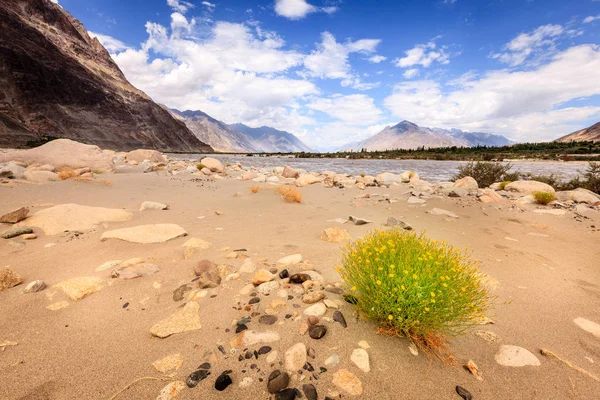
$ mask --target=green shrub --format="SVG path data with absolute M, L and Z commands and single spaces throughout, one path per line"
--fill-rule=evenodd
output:
M 207 167 L 204 164 L 200 163 L 196 165 L 196 167 L 199 171 Z
M 537 203 L 542 205 L 546 205 L 555 200 L 555 195 L 552 193 L 541 191 L 537 191 L 539 192 L 535 192 L 532 194 Z
M 356 298 L 357 306 L 388 333 L 406 336 L 422 347 L 428 349 L 445 348 L 446 335 L 453 336 L 462 333 L 471 326 L 480 322 L 488 308 L 489 295 L 482 282 L 484 276 L 465 254 L 445 243 L 435 241 L 411 232 L 396 230 L 375 231 L 346 246 L 343 251 L 342 265 L 338 269 L 350 293 Z
M 478 183 L 480 187 L 487 187 L 496 182 L 506 180 L 505 175 L 513 166 L 509 163 L 487 162 L 470 162 L 463 165 L 458 168 L 458 173 L 453 178 L 455 181 L 464 177 L 469 176 L 475 179 Z

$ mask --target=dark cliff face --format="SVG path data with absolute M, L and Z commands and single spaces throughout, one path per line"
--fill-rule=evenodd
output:
M 169 112 L 152 101 L 146 94 L 132 86 L 97 39 L 91 39 L 83 25 L 60 7 L 47 0 L 1 0 L 0 5 L 0 147 L 19 147 L 30 141 L 38 140 L 43 136 L 63 137 L 116 150 L 128 150 L 136 148 L 151 148 L 164 151 L 213 151 L 210 147 L 196 138 L 181 121 L 174 119 Z

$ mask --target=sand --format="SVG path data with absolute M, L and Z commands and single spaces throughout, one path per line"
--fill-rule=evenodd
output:
M 600 393 L 600 383 L 539 352 L 544 347 L 600 377 L 600 339 L 572 322 L 579 317 L 600 324 L 600 213 L 590 210 L 583 219 L 570 212 L 563 216 L 537 214 L 504 205 L 482 204 L 473 198 L 428 199 L 425 205 L 407 205 L 407 184 L 385 188 L 327 188 L 319 184 L 301 188 L 303 204 L 285 204 L 272 186 L 261 182 L 261 191 L 252 195 L 248 188 L 256 183 L 178 175 L 169 177 L 162 173 L 122 173 L 104 176 L 113 185 L 68 181 L 0 187 L 0 214 L 24 206 L 31 207 L 30 215 L 49 206 L 69 203 L 126 210 L 134 214 L 130 221 L 107 222 L 83 233 L 48 236 L 36 228 L 37 240 L 0 240 L 1 267 L 8 266 L 25 278 L 22 285 L 0 292 L 0 341 L 18 342 L 0 352 L 0 399 L 108 399 L 138 377 L 167 377 L 153 368 L 153 362 L 180 352 L 184 364 L 171 375 L 181 382 L 213 353 L 212 374 L 195 388 L 182 390 L 176 399 L 268 399 L 266 379 L 289 347 L 300 342 L 315 350 L 316 358 L 308 360 L 317 370 L 330 355 L 338 354 L 342 362 L 313 380 L 321 400 L 328 394 L 343 393 L 343 398 L 386 399 L 461 399 L 455 392 L 456 384 L 468 389 L 476 399 L 593 399 Z M 451 350 L 461 365 L 449 366 L 422 354 L 412 355 L 407 339 L 376 335 L 376 325 L 358 318 L 351 304 L 340 302 L 349 328 L 326 322 L 328 334 L 318 341 L 298 332 L 304 320 L 284 319 L 285 313 L 301 313 L 306 306 L 296 297 L 277 310 L 280 323 L 268 326 L 250 322 L 250 330 L 278 332 L 282 339 L 269 345 L 280 354 L 273 369 L 262 357 L 241 362 L 229 352 L 229 343 L 235 334 L 232 322 L 250 313 L 236 310 L 238 300 L 245 307 L 250 296 L 238 294 L 253 276 L 242 273 L 240 279 L 225 281 L 198 299 L 201 328 L 160 339 L 149 334 L 152 326 L 181 309 L 186 300 L 174 302 L 173 291 L 194 278 L 194 265 L 203 258 L 231 266 L 234 273 L 245 260 L 225 258 L 235 249 L 247 249 L 246 254 L 256 262 L 265 259 L 267 269 L 283 256 L 299 253 L 330 283 L 340 281 L 334 267 L 338 264 L 342 243 L 329 243 L 320 239 L 325 228 L 341 227 L 355 239 L 376 228 L 381 228 L 389 215 L 403 220 L 435 239 L 445 239 L 454 246 L 470 249 L 491 279 L 491 293 L 496 297 L 492 324 L 479 329 L 494 332 L 501 340 L 492 344 L 473 334 L 451 340 Z M 189 236 L 153 244 L 138 244 L 115 240 L 100 241 L 103 231 L 152 224 L 178 224 Z M 110 278 L 111 269 L 96 273 L 96 268 L 109 260 L 126 260 L 138 257 L 161 268 L 152 276 L 128 280 Z M 74 302 L 53 285 L 75 277 L 99 277 L 104 283 L 102 289 Z M 497 364 L 495 355 L 501 345 L 516 345 L 529 350 L 540 360 L 541 366 L 507 367 Z M 134 384 L 117 399 L 154 399 L 169 381 L 145 380 Z M 363 395 L 351 397 L 332 384 L 335 371 L 347 369 L 362 381 Z M 349 358 L 360 340 L 369 343 L 370 373 L 358 369 Z M 354 197 L 366 193 L 386 193 L 399 198 L 399 202 L 374 204 Z M 182 244 L 193 237 L 212 243 L 211 248 L 199 248 L 186 260 Z M 233 384 L 222 393 L 213 389 L 216 376 L 230 368 Z M 39 293 L 21 294 L 27 282 L 42 278 L 49 287 Z M 326 221 L 351 215 L 374 221 L 360 226 Z M 137 211 L 144 200 L 169 204 L 169 210 Z M 461 366 L 471 359 L 476 363 L 483 378 L 481 382 Z M 425 213 L 436 206 L 459 215 L 458 219 Z M 255 310 L 262 313 L 278 295 L 263 296 Z M 69 306 L 53 311 L 45 307 L 65 300 Z M 309 380 L 305 373 L 303 382 L 293 378 L 290 387 L 300 387 Z M 253 378 L 249 387 L 238 387 L 245 377 Z M 327 293 L 328 299 L 341 300 L 341 296 Z M 217 345 L 225 346 L 227 357 L 219 352 Z

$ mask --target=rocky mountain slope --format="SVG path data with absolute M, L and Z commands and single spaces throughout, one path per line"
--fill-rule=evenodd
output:
M 48 0 L 1 0 L 0 5 L 0 147 L 19 147 L 31 142 L 38 142 L 45 136 L 67 138 L 116 150 L 127 150 L 135 148 L 153 148 L 165 151 L 212 151 L 210 147 L 196 138 L 181 121 L 177 121 L 165 110 L 152 101 L 146 94 L 131 85 L 98 40 L 89 36 L 85 27 L 61 7 Z
M 261 150 L 255 146 L 247 136 L 235 131 L 228 125 L 211 117 L 207 114 L 199 110 L 191 111 L 192 110 L 181 111 L 174 109 L 170 109 L 174 116 L 184 122 L 193 134 L 201 141 L 209 144 L 215 150 L 221 152 L 232 152 L 236 153 L 253 152 L 260 152 Z
M 235 131 L 243 134 L 250 138 L 255 147 L 259 148 L 263 152 L 312 152 L 311 148 L 309 147 L 294 135 L 288 132 L 275 129 L 271 127 L 264 126 L 257 128 L 252 128 L 243 124 L 239 123 L 230 125 L 231 128 Z
M 457 129 L 452 129 L 448 130 L 437 128 L 430 128 L 422 127 L 408 121 L 403 121 L 396 125 L 387 127 L 377 134 L 361 142 L 350 143 L 341 147 L 339 151 L 359 151 L 366 148 L 369 151 L 380 151 L 398 149 L 413 149 L 421 147 L 431 148 L 452 146 L 465 147 L 471 147 L 480 145 L 495 146 L 509 145 L 511 141 L 503 136 L 477 132 L 467 132 Z
M 589 127 L 578 131 L 577 131 L 570 134 L 562 137 L 555 140 L 557 142 L 586 141 L 600 142 L 600 122 L 599 122 Z

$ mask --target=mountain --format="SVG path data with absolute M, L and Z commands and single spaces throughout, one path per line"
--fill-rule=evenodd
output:
M 90 37 L 85 27 L 61 7 L 48 0 L 0 0 L 0 147 L 19 147 L 39 141 L 45 136 L 66 138 L 117 150 L 128 150 L 138 148 L 152 148 L 164 151 L 211 151 L 211 147 L 196 138 L 183 122 L 175 120 L 169 113 L 151 100 L 146 94 L 132 86 L 98 40 Z
M 240 123 L 229 125 L 232 129 L 249 137 L 255 147 L 260 149 L 261 152 L 311 152 L 312 150 L 294 135 L 288 132 L 275 129 L 270 127 L 264 126 L 257 128 L 252 128 Z
M 555 140 L 557 142 L 585 141 L 589 141 L 600 142 L 600 122 L 599 122 L 589 127 L 578 131 L 577 131 L 562 137 Z
M 236 131 L 226 124 L 213 118 L 207 114 L 201 111 L 190 111 L 192 110 L 181 111 L 174 109 L 169 110 L 178 118 L 183 121 L 194 135 L 200 140 L 208 144 L 217 151 L 222 152 L 242 153 L 249 152 L 260 152 L 261 150 L 255 146 L 247 136 Z
M 439 131 L 448 133 L 456 139 L 462 142 L 466 142 L 469 147 L 482 146 L 492 146 L 496 147 L 501 146 L 506 146 L 512 144 L 512 141 L 502 135 L 498 135 L 480 132 L 465 132 L 459 129 L 454 129 L 446 130 L 434 128 L 434 129 Z

